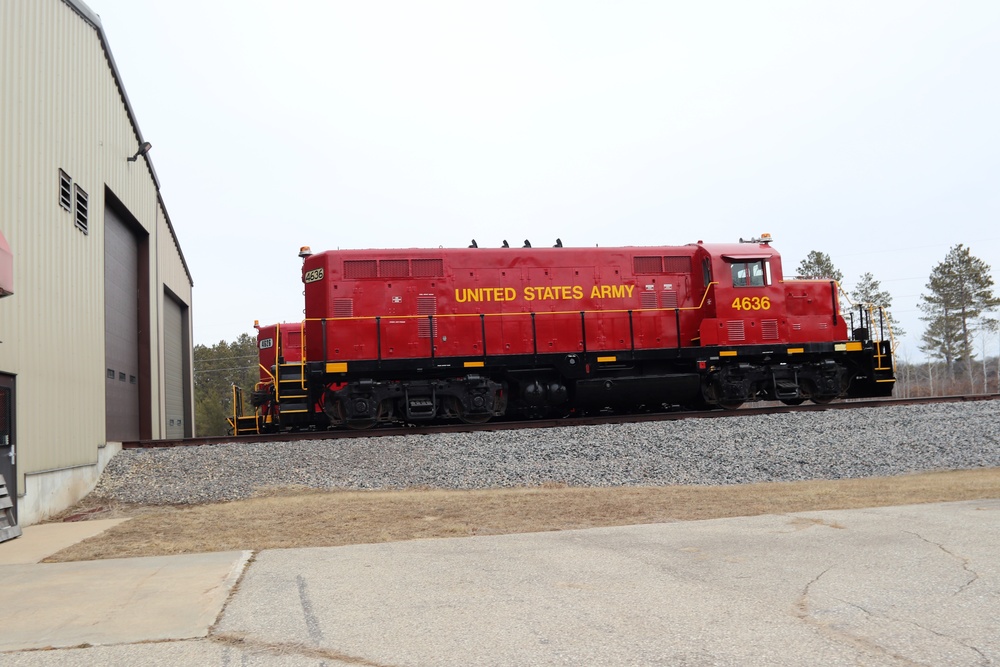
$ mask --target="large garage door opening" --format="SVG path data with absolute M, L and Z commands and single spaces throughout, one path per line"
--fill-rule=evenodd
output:
M 135 233 L 126 213 L 120 212 L 110 205 L 105 206 L 105 334 L 106 440 L 111 441 L 129 441 L 141 439 L 150 429 L 144 425 L 143 395 L 149 396 L 148 362 L 143 365 L 141 353 L 144 349 L 148 355 L 148 333 L 141 323 L 148 320 L 148 263 L 142 250 L 146 248 L 148 241 Z
M 190 347 L 188 332 L 188 308 L 169 291 L 165 289 L 163 304 L 164 339 L 163 343 L 164 355 L 164 395 L 166 434 L 167 439 L 177 439 L 193 436 L 189 391 Z

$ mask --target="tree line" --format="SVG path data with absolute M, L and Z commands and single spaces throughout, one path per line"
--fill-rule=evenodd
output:
M 939 388 L 947 386 L 957 391 L 976 392 L 978 386 L 988 387 L 986 381 L 989 376 L 984 336 L 998 331 L 998 321 L 990 316 L 1000 307 L 1000 300 L 994 294 L 990 264 L 973 255 L 968 247 L 958 244 L 950 249 L 944 259 L 933 267 L 918 306 L 922 314 L 920 318 L 925 324 L 918 348 L 931 359 L 916 376 L 927 378 L 928 390 L 936 396 L 946 392 L 934 390 L 934 371 L 936 367 Z M 886 308 L 892 332 L 897 339 L 905 333 L 891 314 L 892 297 L 870 273 L 864 273 L 848 297 L 856 304 L 870 303 Z M 799 277 L 809 278 L 828 278 L 843 283 L 843 274 L 835 268 L 828 254 L 812 250 L 798 266 Z M 977 364 L 976 345 L 978 341 L 982 350 L 982 362 Z
M 252 390 L 259 378 L 258 354 L 256 337 L 244 333 L 231 343 L 223 341 L 211 346 L 194 345 L 194 375 L 195 427 L 197 436 L 214 436 L 228 433 L 229 425 L 226 418 L 233 416 L 233 385 L 241 388 L 248 400 Z
M 944 259 L 933 267 L 919 306 L 925 326 L 919 347 L 930 361 L 915 364 L 897 357 L 897 396 L 909 397 L 984 392 L 1000 385 L 1000 355 L 990 360 L 985 349 L 986 336 L 998 333 L 998 321 L 990 316 L 1000 307 L 1000 300 L 994 294 L 991 267 L 960 243 L 950 249 Z M 234 342 L 221 341 L 213 346 L 195 345 L 194 354 L 196 436 L 222 435 L 228 432 L 227 418 L 233 416 L 233 385 L 238 386 L 248 398 L 259 377 L 256 337 L 243 333 Z M 891 313 L 892 296 L 869 271 L 863 274 L 847 295 L 851 304 L 873 304 L 886 308 L 887 323 L 896 339 L 905 333 Z M 843 285 L 844 277 L 826 253 L 810 251 L 797 267 L 798 277 L 835 280 Z M 976 343 L 982 357 L 977 359 Z M 846 313 L 850 304 L 842 304 Z

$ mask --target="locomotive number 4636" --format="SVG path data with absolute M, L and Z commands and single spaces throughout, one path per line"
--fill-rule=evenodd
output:
M 769 310 L 771 306 L 770 300 L 767 296 L 759 297 L 748 297 L 736 298 L 732 303 L 733 310 Z

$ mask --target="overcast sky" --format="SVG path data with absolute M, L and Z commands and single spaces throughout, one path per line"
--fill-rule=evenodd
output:
M 726 242 L 769 231 L 790 275 L 811 249 L 829 254 L 850 290 L 867 270 L 894 296 L 894 313 L 908 332 L 899 355 L 917 361 L 922 324 L 917 304 L 932 269 L 956 243 L 964 243 L 1000 277 L 1000 2 L 841 1 L 835 2 L 466 2 L 86 0 L 100 16 L 161 184 L 162 194 L 194 277 L 194 342 L 211 344 L 253 331 L 251 324 L 302 319 L 299 248 L 464 247 L 475 237 L 481 246 L 524 241 L 550 246 L 557 236 L 568 246 L 680 245 L 696 241 Z M 998 354 L 995 336 L 986 353 Z

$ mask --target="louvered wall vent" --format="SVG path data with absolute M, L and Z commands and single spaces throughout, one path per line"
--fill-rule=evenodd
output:
M 338 298 L 333 300 L 333 315 L 338 318 L 347 317 L 353 317 L 353 299 L 349 298 Z
M 745 341 L 745 324 L 743 320 L 729 320 L 727 324 L 728 337 L 731 342 Z
M 778 340 L 778 325 L 777 320 L 763 320 L 761 323 L 762 340 Z
M 418 338 L 430 338 L 432 334 L 430 319 L 425 316 L 437 314 L 437 299 L 435 295 L 429 294 L 419 294 L 417 300 L 417 314 L 426 317 L 421 317 L 418 321 Z M 435 320 L 433 334 L 436 339 L 437 324 Z

